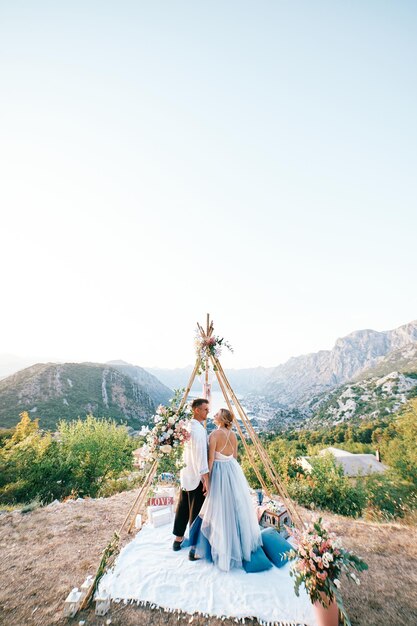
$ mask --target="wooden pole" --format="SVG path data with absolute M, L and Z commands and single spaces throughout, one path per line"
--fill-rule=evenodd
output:
M 261 486 L 267 495 L 267 496 L 271 498 L 270 491 L 266 485 L 261 474 L 258 469 L 254 458 L 250 449 L 247 443 L 234 412 L 229 398 L 223 382 L 217 370 L 216 375 L 225 400 L 232 415 L 239 435 L 242 441 L 243 445 L 255 472 Z
M 133 508 L 133 514 L 131 509 L 132 518 L 128 530 L 128 534 L 130 534 L 135 524 L 136 516 L 145 504 L 147 496 L 152 485 L 152 483 L 156 473 L 159 461 L 155 460 L 152 466 L 148 475 L 147 480 L 141 491 L 140 496 L 137 500 L 136 504 Z
M 156 469 L 157 461 L 154 461 L 152 464 L 146 477 L 140 488 L 139 492 L 129 510 L 118 532 L 120 536 L 126 524 L 137 504 L 140 500 L 148 484 L 148 483 L 152 482 Z M 149 479 L 152 474 L 151 481 Z
M 259 439 L 234 392 L 217 357 L 210 355 L 213 367 L 220 384 L 220 378 L 224 383 L 222 388 L 223 394 L 229 407 L 228 397 L 225 391 L 227 389 L 245 427 L 264 466 L 271 483 L 278 492 L 297 527 L 303 528 L 303 523 L 299 514 L 292 502 L 284 485 L 274 467 L 265 449 Z M 248 454 L 261 485 L 265 484 L 260 475 L 258 475 L 257 468 L 253 455 Z M 198 324 L 199 331 L 203 340 L 207 339 L 207 335 L 204 331 L 202 327 Z M 244 449 L 249 451 L 249 445 Z M 242 434 L 242 441 L 246 443 Z M 234 422 L 237 424 L 236 417 Z
M 134 525 L 137 514 L 145 502 L 148 493 L 157 470 L 158 465 L 158 461 L 154 460 L 143 483 L 118 532 L 119 533 L 114 533 L 113 539 L 109 542 L 108 546 L 116 539 L 118 544 L 122 533 L 130 517 L 133 516 L 127 532 L 130 533 Z M 198 356 L 196 362 L 182 399 L 178 408 L 178 412 L 183 408 L 187 400 L 190 391 L 195 379 L 196 374 L 201 364 L 201 360 Z M 82 603 L 79 609 L 84 609 L 88 604 L 94 589 L 98 583 L 97 578 L 99 570 L 97 570 L 95 578 Z M 118 545 L 116 551 L 113 555 L 112 559 L 114 559 L 118 551 Z M 108 565 L 107 563 L 106 568 L 107 570 Z
M 214 366 L 221 376 L 233 402 L 237 409 L 242 421 L 246 428 L 262 462 L 264 463 L 265 469 L 274 487 L 283 500 L 296 526 L 301 529 L 304 527 L 300 515 L 293 504 L 284 485 L 281 480 L 259 438 L 253 428 L 233 390 L 218 359 L 213 357 Z
M 207 387 L 209 380 L 209 360 L 207 355 L 206 353 L 206 358 L 205 377 L 205 383 Z M 210 317 L 208 312 L 207 314 L 207 318 L 206 329 L 207 327 L 206 333 L 206 337 L 210 336 L 209 335 L 210 329 Z
M 202 358 L 198 357 L 197 358 L 194 368 L 190 377 L 189 382 L 185 391 L 182 399 L 180 404 L 178 408 L 178 412 L 183 408 L 186 402 L 197 373 L 199 369 L 201 363 L 201 359 Z
M 120 529 L 119 534 L 121 533 L 129 517 L 133 514 L 131 522 L 129 526 L 128 533 L 130 533 L 134 525 L 136 516 L 143 505 L 153 479 L 157 470 L 158 462 L 156 459 L 152 465 L 139 493 L 127 515 Z M 187 400 L 190 391 L 195 379 L 195 377 L 201 362 L 200 358 L 198 357 L 191 375 L 188 384 L 178 408 L 177 413 L 181 411 Z
M 279 494 L 286 500 L 290 500 L 285 488 L 266 451 L 259 439 L 244 411 L 230 386 L 219 362 L 218 367 L 221 374 L 225 379 L 242 420 L 255 446 L 259 455 L 265 466 L 270 477 L 274 484 L 279 487 Z M 293 507 L 291 501 L 287 503 L 289 510 Z M 293 516 L 296 517 L 297 513 Z

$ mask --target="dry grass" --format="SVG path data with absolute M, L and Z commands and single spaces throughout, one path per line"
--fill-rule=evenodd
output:
M 103 626 L 110 617 L 112 626 L 178 625 L 177 615 L 130 606 L 114 605 L 109 615 L 98 619 L 91 608 L 71 621 L 62 617 L 63 601 L 72 587 L 80 585 L 88 574 L 94 573 L 103 548 L 111 537 L 114 529 L 118 528 L 136 492 L 125 492 L 104 500 L 65 503 L 36 510 L 23 515 L 17 511 L 0 516 L 1 577 L 0 582 L 0 623 L 10 626 L 38 625 L 43 626 L 78 624 L 79 620 L 85 620 L 87 626 Z M 362 586 L 345 583 L 344 598 L 353 626 L 417 626 L 417 527 L 394 524 L 381 524 L 350 520 L 338 516 L 326 515 L 327 520 L 344 541 L 344 545 L 352 549 L 367 561 L 370 569 L 362 575 Z M 194 626 L 225 626 L 234 624 L 233 620 L 206 619 L 199 617 L 193 620 Z

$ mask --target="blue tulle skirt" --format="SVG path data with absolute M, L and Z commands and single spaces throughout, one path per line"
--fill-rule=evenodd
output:
M 234 567 L 242 567 L 243 560 L 250 561 L 251 555 L 262 543 L 260 530 L 253 502 L 251 498 L 248 484 L 240 466 L 234 458 L 221 455 L 223 459 L 214 461 L 210 477 L 210 489 L 199 515 L 194 522 L 190 530 L 190 546 L 196 546 L 196 556 L 213 561 L 216 566 L 223 571 L 228 571 Z

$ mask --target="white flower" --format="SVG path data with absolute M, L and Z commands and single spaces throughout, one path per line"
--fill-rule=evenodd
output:
M 354 573 L 352 573 L 354 572 L 350 573 L 351 578 L 355 581 L 357 585 L 360 585 L 360 581 Z
M 149 432 L 149 427 L 147 426 L 142 426 L 142 427 L 139 433 L 140 436 L 146 436 Z
M 329 552 L 325 552 L 323 555 L 323 557 L 326 557 L 326 559 L 328 562 L 332 562 L 334 559 L 333 560 L 333 555 Z
M 335 580 L 333 581 L 335 585 L 339 590 L 341 586 L 341 582 L 336 578 L 337 579 L 333 579 Z
M 174 431 L 172 431 L 174 430 L 170 428 L 169 430 L 168 428 L 167 435 L 172 435 Z
M 145 457 L 149 456 L 150 452 L 149 446 L 145 444 L 145 445 L 141 447 L 139 453 L 142 458 L 147 458 Z
M 166 444 L 162 446 L 161 445 L 160 450 L 165 454 L 169 454 L 171 451 L 172 450 L 172 446 L 168 444 Z
M 173 425 L 175 422 L 175 417 L 172 416 L 168 418 L 168 424 Z

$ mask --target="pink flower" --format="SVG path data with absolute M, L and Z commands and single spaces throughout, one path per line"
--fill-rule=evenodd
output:
M 325 581 L 327 577 L 327 572 L 317 572 L 317 578 L 323 581 Z

